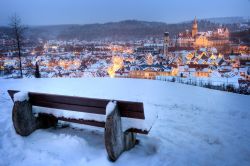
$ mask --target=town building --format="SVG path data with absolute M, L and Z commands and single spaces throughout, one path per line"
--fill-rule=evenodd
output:
M 229 37 L 229 30 L 225 27 L 220 27 L 213 31 L 201 32 L 198 31 L 198 23 L 196 17 L 193 22 L 192 28 L 191 31 L 187 30 L 184 32 L 179 33 L 179 34 L 176 40 L 176 45 L 179 47 L 198 47 L 196 48 L 205 47 L 219 47 L 224 46 L 230 44 Z

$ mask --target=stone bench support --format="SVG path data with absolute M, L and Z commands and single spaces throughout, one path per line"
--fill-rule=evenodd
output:
M 105 144 L 106 148 L 109 158 L 111 161 L 115 161 L 124 151 L 129 150 L 135 146 L 136 140 L 136 133 L 128 132 L 123 132 L 122 130 L 122 126 L 120 113 L 118 109 L 117 104 L 109 115 L 107 115 L 105 126 Z
M 42 128 L 48 128 L 56 125 L 57 123 L 57 119 L 51 116 L 47 115 L 40 115 L 37 117 L 34 116 L 32 112 L 32 106 L 30 102 L 26 100 L 24 101 L 15 101 L 12 112 L 12 118 L 14 127 L 17 133 L 22 136 L 27 136 L 37 129 Z

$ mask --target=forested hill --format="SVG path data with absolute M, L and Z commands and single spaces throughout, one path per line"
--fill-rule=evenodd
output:
M 135 40 L 148 38 L 155 37 L 162 37 L 164 32 L 168 31 L 172 37 L 180 32 L 187 30 L 185 29 L 191 30 L 192 25 L 192 21 L 180 23 L 173 24 L 169 24 L 161 22 L 151 22 L 132 20 L 125 20 L 127 21 L 105 23 L 103 24 L 97 24 L 75 25 L 62 25 L 40 26 L 29 26 L 26 32 L 28 37 L 32 38 L 55 39 L 60 39 L 67 40 L 71 39 L 90 40 Z M 206 20 L 199 20 L 198 25 L 199 31 L 203 31 L 212 30 L 220 26 L 220 24 L 211 22 Z M 233 30 L 237 29 L 237 24 L 228 24 L 226 25 L 229 29 Z M 4 32 L 8 32 L 8 28 L 1 27 L 0 31 Z

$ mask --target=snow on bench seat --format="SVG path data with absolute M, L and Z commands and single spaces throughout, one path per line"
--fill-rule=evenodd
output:
M 32 109 L 34 114 L 43 113 L 50 114 L 56 117 L 60 120 L 61 117 L 63 121 L 64 118 L 71 119 L 80 119 L 89 121 L 93 121 L 100 122 L 104 124 L 105 124 L 107 114 L 105 115 L 94 114 L 81 112 L 71 111 L 60 109 L 48 108 L 36 106 L 32 106 Z M 145 118 L 144 120 L 138 119 L 134 119 L 130 118 L 122 117 L 122 127 L 123 131 L 127 131 L 129 129 L 133 128 L 144 131 L 150 131 L 151 128 L 155 120 L 154 118 Z M 98 127 L 102 127 L 104 126 L 100 126 Z

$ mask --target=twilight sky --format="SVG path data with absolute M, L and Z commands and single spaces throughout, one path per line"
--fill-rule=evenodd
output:
M 4 25 L 8 25 L 9 17 L 15 13 L 20 16 L 24 24 L 29 25 L 73 24 L 104 23 L 104 22 L 119 21 L 129 19 L 133 19 L 149 21 L 160 21 L 170 23 L 180 22 L 193 19 L 196 15 L 199 18 L 224 17 L 231 16 L 250 16 L 250 0 L 0 0 L 0 26 Z

